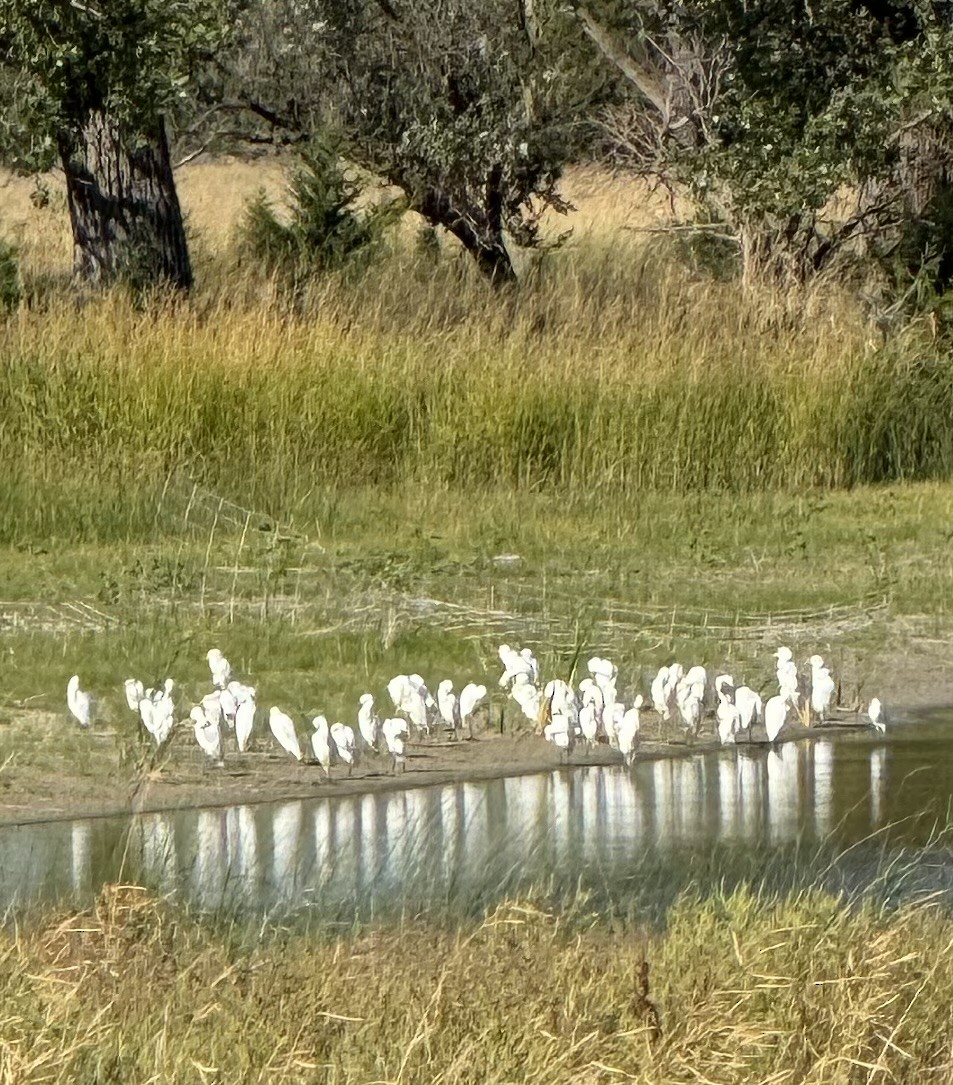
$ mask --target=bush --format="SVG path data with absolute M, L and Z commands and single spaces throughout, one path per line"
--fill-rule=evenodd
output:
M 289 280 L 296 286 L 318 275 L 347 268 L 364 268 L 378 251 L 386 228 L 396 217 L 397 209 L 394 203 L 366 209 L 356 207 L 361 187 L 344 172 L 331 146 L 319 145 L 301 156 L 290 185 L 290 217 L 285 223 L 262 192 L 248 205 L 241 228 L 240 250 L 262 266 L 267 273 Z

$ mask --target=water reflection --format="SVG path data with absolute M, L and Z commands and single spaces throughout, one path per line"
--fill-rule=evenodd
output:
M 814 843 L 834 832 L 839 845 L 864 840 L 875 828 L 948 801 L 953 790 L 948 758 L 916 738 L 911 727 L 909 740 L 876 744 L 858 738 L 784 744 L 776 750 L 744 746 L 716 753 L 637 763 L 632 770 L 597 767 L 442 787 L 257 806 L 246 806 L 0 829 L 0 902 L 5 908 L 40 898 L 67 896 L 88 901 L 105 880 L 136 880 L 209 911 L 224 909 L 241 914 L 284 913 L 305 906 L 328 915 L 422 907 L 434 901 L 477 901 L 528 885 L 599 877 L 607 887 L 625 884 L 647 856 L 674 871 L 687 855 L 711 855 L 716 847 L 751 856 L 799 842 Z M 907 820 L 902 829 L 905 843 L 924 843 L 926 830 Z M 891 790 L 890 779 L 903 779 L 906 786 Z

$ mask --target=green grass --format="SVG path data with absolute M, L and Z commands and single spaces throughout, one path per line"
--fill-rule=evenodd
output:
M 222 286 L 185 304 L 133 307 L 118 294 L 77 309 L 58 301 L 19 311 L 0 325 L 0 498 L 5 509 L 0 539 L 19 544 L 54 537 L 70 541 L 148 538 L 169 479 L 185 474 L 229 500 L 313 532 L 326 510 L 325 492 L 361 484 L 406 492 L 547 492 L 557 501 L 589 496 L 607 503 L 640 495 L 756 492 L 947 478 L 953 466 L 953 378 L 942 347 L 915 325 L 878 340 L 842 299 L 751 298 L 734 285 L 701 281 L 655 251 L 628 245 L 618 255 L 627 270 L 611 269 L 591 246 L 556 255 L 516 298 L 501 300 L 452 268 L 420 269 L 398 251 L 356 286 L 330 280 L 316 288 L 303 313 L 266 296 L 253 303 Z
M 702 279 L 655 248 L 622 239 L 612 254 L 595 242 L 569 246 L 528 269 L 519 295 L 499 298 L 454 259 L 428 267 L 397 247 L 358 284 L 328 278 L 293 303 L 249 274 L 219 269 L 190 301 L 132 303 L 119 292 L 76 306 L 56 294 L 36 297 L 0 323 L 0 709 L 9 717 L 27 706 L 61 712 L 64 683 L 75 671 L 100 699 L 103 721 L 124 719 L 119 682 L 132 673 L 152 684 L 171 672 L 193 699 L 206 689 L 205 651 L 217 643 L 270 703 L 350 720 L 359 694 L 408 669 L 459 683 L 496 674 L 496 646 L 505 639 L 536 646 L 548 674 L 567 673 L 579 651 L 607 652 L 617 660 L 628 696 L 673 655 L 722 667 L 761 686 L 771 675 L 770 654 L 781 639 L 852 663 L 848 695 L 876 677 L 866 660 L 881 651 L 947 632 L 952 601 L 953 370 L 942 361 L 945 346 L 916 323 L 880 337 L 836 294 L 780 298 Z
M 443 675 L 462 682 L 498 674 L 496 646 L 507 639 L 536 646 L 547 674 L 566 673 L 577 650 L 608 653 L 617 661 L 627 696 L 673 655 L 731 669 L 760 685 L 773 675 L 771 652 L 782 641 L 830 655 L 839 674 L 850 659 L 852 684 L 866 683 L 868 695 L 882 679 L 864 660 L 888 646 L 897 650 L 948 631 L 953 601 L 953 557 L 949 543 L 953 486 L 923 483 L 796 496 L 760 494 L 619 500 L 606 506 L 597 496 L 557 504 L 549 494 L 390 493 L 369 489 L 324 493 L 324 513 L 309 535 L 256 515 L 228 521 L 214 498 L 177 483 L 168 487 L 152 540 L 73 545 L 53 540 L 42 546 L 0 548 L 5 597 L 0 612 L 0 704 L 61 710 L 66 679 L 76 670 L 101 699 L 104 719 L 124 719 L 120 680 L 132 673 L 152 684 L 172 673 L 195 699 L 209 683 L 204 655 L 212 643 L 221 646 L 238 670 L 259 684 L 264 701 L 351 719 L 360 693 L 370 690 L 380 697 L 391 675 L 416 669 L 434 685 Z
M 8 1079 L 51 1082 L 198 1081 L 366 1082 L 371 1081 L 570 1082 L 786 1081 L 838 1085 L 861 1081 L 946 1082 L 950 1077 L 953 922 L 947 913 L 922 904 L 886 914 L 870 905 L 852 909 L 840 898 L 811 889 L 782 900 L 743 887 L 702 902 L 687 896 L 672 910 L 664 932 L 596 914 L 583 895 L 557 909 L 532 900 L 509 900 L 480 920 L 448 928 L 433 920 L 411 920 L 324 938 L 275 932 L 253 947 L 233 934 L 203 925 L 133 889 L 106 889 L 92 914 L 57 914 L 0 940 L 0 1062 Z

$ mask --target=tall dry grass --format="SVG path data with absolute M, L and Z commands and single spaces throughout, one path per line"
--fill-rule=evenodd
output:
M 867 906 L 851 911 L 840 899 L 812 890 L 780 902 L 743 889 L 705 902 L 685 900 L 673 910 L 663 934 L 599 918 L 579 899 L 562 911 L 519 900 L 503 904 L 481 921 L 452 930 L 420 919 L 326 938 L 273 934 L 258 946 L 207 928 L 136 890 L 106 890 L 92 914 L 62 915 L 14 937 L 3 935 L 0 959 L 0 1071 L 8 1081 L 55 1082 L 184 1081 L 471 1082 L 792 1082 L 831 1085 L 861 1082 L 948 1082 L 953 1072 L 953 1019 L 948 1011 L 953 984 L 953 925 L 948 914 L 923 905 L 884 915 Z
M 359 279 L 333 276 L 292 297 L 232 258 L 228 245 L 210 256 L 204 287 L 188 303 L 134 303 L 119 293 L 78 306 L 57 293 L 35 301 L 0 324 L 0 491 L 10 513 L 0 531 L 6 538 L 50 532 L 72 537 L 125 536 L 143 530 L 170 475 L 184 473 L 242 503 L 286 518 L 308 513 L 316 490 L 370 484 L 390 487 L 546 489 L 565 499 L 594 494 L 613 500 L 643 493 L 841 487 L 888 480 L 946 478 L 953 467 L 953 377 L 928 336 L 914 326 L 881 341 L 843 297 L 829 293 L 794 299 L 741 292 L 735 283 L 714 281 L 677 261 L 664 245 L 605 231 L 606 212 L 590 219 L 588 233 L 526 266 L 520 293 L 501 297 L 479 280 L 459 253 L 447 252 L 435 262 L 398 238 L 386 258 Z

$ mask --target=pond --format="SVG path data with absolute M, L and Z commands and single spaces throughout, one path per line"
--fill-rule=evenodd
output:
M 465 913 L 484 907 L 500 895 L 534 889 L 554 894 L 586 889 L 600 905 L 660 916 L 680 892 L 749 879 L 786 889 L 812 880 L 893 900 L 913 893 L 953 889 L 953 838 L 947 834 L 953 785 L 953 717 L 937 716 L 928 721 L 896 726 L 884 739 L 866 730 L 786 743 L 775 749 L 754 745 L 620 766 L 569 768 L 533 775 L 373 794 L 0 828 L 0 903 L 6 911 L 57 898 L 88 903 L 105 881 L 125 881 L 148 886 L 203 911 L 248 920 L 302 918 L 331 923 L 436 909 Z

